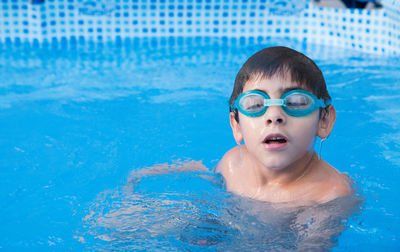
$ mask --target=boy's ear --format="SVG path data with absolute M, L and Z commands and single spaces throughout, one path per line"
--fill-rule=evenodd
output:
M 243 140 L 243 137 L 240 129 L 240 125 L 239 122 L 237 122 L 235 118 L 235 114 L 234 112 L 230 112 L 230 124 L 232 129 L 233 135 L 235 139 L 236 143 L 240 144 Z
M 317 134 L 321 139 L 323 139 L 327 138 L 330 134 L 333 128 L 336 118 L 336 112 L 335 108 L 331 105 L 324 109 L 327 111 L 321 111 L 321 112 Z

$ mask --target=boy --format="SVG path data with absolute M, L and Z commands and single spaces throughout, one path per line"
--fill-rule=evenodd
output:
M 217 166 L 215 170 L 223 175 L 228 190 L 241 195 L 268 202 L 289 202 L 301 205 L 323 203 L 351 193 L 351 182 L 349 178 L 318 157 L 314 150 L 314 146 L 317 136 L 324 140 L 328 137 L 333 127 L 336 117 L 336 111 L 330 103 L 330 97 L 321 71 L 313 61 L 301 53 L 286 47 L 270 47 L 262 50 L 250 57 L 242 67 L 236 77 L 233 91 L 230 100 L 230 122 L 234 137 L 239 146 L 234 148 L 227 152 Z M 244 140 L 244 145 L 239 145 Z

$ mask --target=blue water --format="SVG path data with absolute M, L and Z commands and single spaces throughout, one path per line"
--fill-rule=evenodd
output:
M 133 40 L 118 44 L 46 45 L 41 48 L 25 45 L 0 44 L 0 249 L 105 250 L 147 249 L 152 250 L 288 250 L 305 249 L 347 251 L 395 251 L 400 249 L 400 219 L 398 198 L 400 171 L 400 107 L 397 101 L 400 96 L 400 63 L 398 59 L 335 48 L 306 44 L 293 40 L 250 41 L 248 40 L 188 39 Z M 236 196 L 224 190 L 222 178 L 210 172 L 225 152 L 235 145 L 229 125 L 227 103 L 236 73 L 247 58 L 259 49 L 280 44 L 300 50 L 314 59 L 323 71 L 337 111 L 337 120 L 332 134 L 324 144 L 322 157 L 338 169 L 353 178 L 358 189 L 357 196 L 344 198 L 320 206 L 297 208 L 260 202 Z

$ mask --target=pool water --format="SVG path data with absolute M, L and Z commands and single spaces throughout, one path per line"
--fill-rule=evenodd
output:
M 339 48 L 320 46 L 284 39 L 263 41 L 202 38 L 146 39 L 124 41 L 118 44 L 51 44 L 40 48 L 30 45 L 0 44 L 0 224 L 0 249 L 13 250 L 50 248 L 54 250 L 244 250 L 315 250 L 360 251 L 382 250 L 395 251 L 400 249 L 400 220 L 398 196 L 400 172 L 400 105 L 400 61 L 396 58 L 371 55 Z M 335 167 L 353 178 L 358 191 L 356 196 L 342 198 L 319 206 L 295 208 L 282 204 L 272 204 L 239 197 L 224 190 L 223 180 L 211 171 L 227 150 L 235 146 L 228 120 L 228 102 L 236 73 L 247 58 L 260 49 L 273 45 L 286 45 L 302 52 L 314 59 L 324 73 L 337 113 L 337 119 L 332 135 L 324 142 L 322 157 Z

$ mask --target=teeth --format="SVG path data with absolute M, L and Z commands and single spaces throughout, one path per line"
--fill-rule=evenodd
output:
M 272 141 L 277 140 L 283 140 L 283 138 L 279 137 L 273 137 L 268 139 L 269 140 L 274 140 Z
M 277 136 L 278 137 L 271 137 L 265 140 L 266 143 L 276 142 L 283 143 L 287 141 L 285 138 Z

